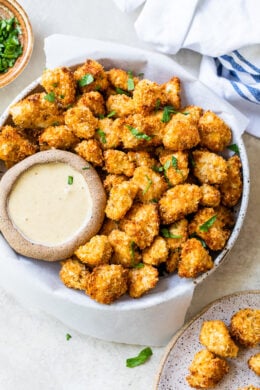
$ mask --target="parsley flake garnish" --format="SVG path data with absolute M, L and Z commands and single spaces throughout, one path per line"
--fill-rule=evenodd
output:
M 152 137 L 147 135 L 147 134 L 140 132 L 135 128 L 129 125 L 126 125 L 128 129 L 129 129 L 132 134 L 133 135 L 138 139 L 143 139 L 147 141 L 149 141 L 153 138 Z
M 1 19 L 0 22 L 0 73 L 6 73 L 9 69 L 9 68 L 13 67 L 17 59 L 23 52 L 23 48 L 18 38 L 21 33 L 20 26 L 17 19 L 14 17 L 9 19 Z
M 86 166 L 82 168 L 82 170 L 86 170 L 90 169 L 90 166 Z
M 128 96 L 131 96 L 129 92 L 122 89 L 118 87 L 116 87 L 116 93 L 119 94 L 124 94 Z
M 130 243 L 130 250 L 131 262 L 134 267 L 135 257 L 135 243 L 136 242 L 132 241 Z
M 149 347 L 147 347 L 140 351 L 140 352 L 137 356 L 132 358 L 128 358 L 126 361 L 126 366 L 130 368 L 132 368 L 140 365 L 146 362 L 148 359 L 153 353 L 151 348 Z
M 142 195 L 146 194 L 149 189 L 153 183 L 151 179 L 146 175 L 145 174 L 146 180 L 147 178 L 148 183 L 142 193 L 144 194 Z
M 79 86 L 82 87 L 86 86 L 90 84 L 94 81 L 94 77 L 92 76 L 93 75 L 88 73 L 84 75 L 78 82 Z
M 68 185 L 72 185 L 73 183 L 73 176 L 68 176 Z
M 235 153 L 235 154 L 240 155 L 240 152 L 238 147 L 237 144 L 231 144 L 233 145 L 228 145 L 227 148 Z
M 217 215 L 215 215 L 213 216 L 199 227 L 199 230 L 203 232 L 208 232 L 208 231 L 212 226 L 216 220 L 217 219 Z
M 135 265 L 134 264 L 134 268 L 135 268 L 139 269 L 144 267 L 144 263 L 139 263 Z
M 67 341 L 71 339 L 72 337 L 68 332 L 66 335 L 66 339 Z
M 175 110 L 173 106 L 165 106 L 163 109 L 163 114 L 161 120 L 162 122 L 166 123 L 170 121 L 172 114 L 176 114 L 181 112 L 176 110 Z M 182 112 L 183 115 L 187 115 L 190 113 L 188 112 Z
M 116 111 L 110 111 L 112 112 L 108 113 L 107 118 L 110 118 L 116 115 Z
M 135 87 L 134 81 L 133 78 L 133 72 L 131 71 L 128 72 L 127 88 L 128 91 L 133 91 Z
M 44 96 L 44 99 L 50 102 L 54 102 L 55 100 L 55 94 L 53 91 L 49 93 Z
M 106 136 L 105 132 L 99 129 L 96 131 L 97 133 L 100 137 L 100 139 L 103 144 L 107 143 Z
M 170 232 L 169 229 L 165 228 L 161 228 L 160 231 L 161 235 L 165 238 L 171 238 L 178 239 L 182 238 L 182 235 L 175 235 Z

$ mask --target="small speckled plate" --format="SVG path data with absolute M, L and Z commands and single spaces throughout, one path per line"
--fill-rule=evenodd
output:
M 213 302 L 181 329 L 173 338 L 168 345 L 160 366 L 159 372 L 157 375 L 154 389 L 159 390 L 189 390 L 193 389 L 187 383 L 185 378 L 189 373 L 188 368 L 196 352 L 205 348 L 199 341 L 199 335 L 203 321 L 214 320 L 222 320 L 229 326 L 232 315 L 239 310 L 248 307 L 255 309 L 260 309 L 260 290 L 258 291 L 246 291 L 226 296 Z M 253 355 L 260 352 L 259 346 L 255 348 L 240 348 L 237 359 L 227 359 L 230 367 L 230 371 L 214 389 L 217 390 L 236 390 L 239 388 L 250 384 L 259 387 L 260 383 L 259 377 L 248 368 L 247 361 Z

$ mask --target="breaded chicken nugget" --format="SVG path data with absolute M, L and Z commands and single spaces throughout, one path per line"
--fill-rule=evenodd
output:
M 76 83 L 74 78 L 73 73 L 69 68 L 65 67 L 60 67 L 53 69 L 46 69 L 43 73 L 41 80 L 41 84 L 47 92 L 52 94 L 56 101 L 64 107 L 70 104 L 74 103 L 76 94 Z
M 141 150 L 139 151 L 131 151 L 127 153 L 130 160 L 130 161 L 134 162 L 137 167 L 145 166 L 150 168 L 154 167 L 157 163 L 157 161 L 146 151 Z
M 165 92 L 159 84 L 146 79 L 142 79 L 136 86 L 133 93 L 133 101 L 134 99 L 135 110 L 143 115 L 147 115 L 148 114 L 155 109 L 159 101 L 161 105 L 166 104 L 167 100 Z
M 211 352 L 207 350 L 201 350 L 195 354 L 194 358 L 189 368 L 190 374 L 185 378 L 191 387 L 199 389 L 215 387 L 228 372 L 229 368 L 228 364 L 225 360 L 218 357 Z
M 99 232 L 102 235 L 110 236 L 109 235 L 113 230 L 118 229 L 118 225 L 117 221 L 112 220 L 106 217 L 101 228 Z
M 114 125 L 114 121 L 112 119 L 108 118 L 103 118 L 105 119 L 100 119 L 98 123 L 98 128 L 95 135 L 97 139 L 101 142 L 101 145 L 103 149 L 112 149 L 117 148 L 120 144 L 120 133 L 119 133 Z
M 154 266 L 145 264 L 143 267 L 139 268 L 134 268 L 130 269 L 129 274 L 128 280 L 129 286 L 129 293 L 130 297 L 134 298 L 138 298 L 147 293 L 156 286 L 157 283 L 159 279 L 159 276 L 158 271 Z
M 217 206 L 219 207 L 214 208 L 215 211 L 217 216 L 218 225 L 224 228 L 232 228 L 234 225 L 235 224 L 234 215 L 231 209 L 228 208 L 222 205 Z
M 180 79 L 177 77 L 172 77 L 172 78 L 161 86 L 162 91 L 166 97 L 167 101 L 166 103 L 172 106 L 177 110 L 181 107 L 181 99 L 180 94 L 181 90 Z
M 249 347 L 253 347 L 260 343 L 260 310 L 258 309 L 245 308 L 240 310 L 232 316 L 231 320 L 230 329 L 231 334 L 238 342 L 244 346 Z
M 103 185 L 107 193 L 108 193 L 111 191 L 112 187 L 123 182 L 128 180 L 128 178 L 124 175 L 122 175 L 108 174 L 103 182 Z
M 165 239 L 159 236 L 157 236 L 154 240 L 150 247 L 143 250 L 142 254 L 144 263 L 156 266 L 164 262 L 166 262 L 168 255 L 169 252 Z
M 153 201 L 157 202 L 161 197 L 163 193 L 167 190 L 168 186 L 164 179 L 160 174 L 155 172 L 150 168 L 146 166 L 142 166 L 135 169 L 132 181 L 139 187 L 138 191 L 137 196 L 140 201 L 144 203 L 148 202 Z
M 128 274 L 128 270 L 121 265 L 113 264 L 110 265 L 106 264 L 95 267 L 93 271 L 89 275 L 87 283 L 86 294 L 98 302 L 104 304 L 110 304 L 121 296 L 127 292 L 128 285 L 127 284 Z
M 167 180 L 172 186 L 185 182 L 187 178 L 189 173 L 188 162 L 188 153 L 183 151 L 175 152 L 174 153 L 168 150 L 163 150 L 159 155 L 159 159 L 164 168 L 164 174 L 167 178 Z
M 254 371 L 256 375 L 260 376 L 260 353 L 258 353 L 254 355 L 248 360 L 248 365 L 250 369 Z
M 87 140 L 83 140 L 82 142 L 78 143 L 74 150 L 75 150 L 76 153 L 87 161 L 91 163 L 96 166 L 102 166 L 103 164 L 103 156 L 101 147 L 98 141 L 94 139 L 91 139 Z
M 116 229 L 111 232 L 108 237 L 110 243 L 114 251 L 111 263 L 124 265 L 122 266 L 127 267 L 133 267 L 137 264 L 139 264 L 141 260 L 141 256 L 137 249 L 135 243 L 126 233 Z
M 129 88 L 129 79 L 133 80 L 134 87 L 139 81 L 139 78 L 133 76 L 131 72 L 126 72 L 126 71 L 122 69 L 113 68 L 106 72 L 108 79 L 110 83 L 115 89 L 118 88 L 128 92 Z
M 106 216 L 111 219 L 117 221 L 123 218 L 127 212 L 131 207 L 138 190 L 138 187 L 131 181 L 125 181 L 117 185 L 113 186 L 110 192 L 105 211 Z
M 77 104 L 78 107 L 82 106 L 87 107 L 90 109 L 94 116 L 100 116 L 105 115 L 106 110 L 105 109 L 105 102 L 103 96 L 97 91 L 93 91 L 85 93 L 78 99 Z
M 77 137 L 85 139 L 91 138 L 94 136 L 95 132 L 98 127 L 98 119 L 94 117 L 94 116 L 89 108 L 84 106 L 76 106 L 67 110 L 65 114 L 65 124 L 71 128 Z
M 213 268 L 214 264 L 211 257 L 208 252 L 203 246 L 200 241 L 195 238 L 191 238 L 186 241 L 183 245 L 181 251 L 181 255 L 180 260 L 178 264 L 178 275 L 181 277 L 191 278 L 195 278 L 198 274 L 203 273 Z
M 185 107 L 180 111 L 185 115 L 187 115 L 189 119 L 193 121 L 194 123 L 198 124 L 199 120 L 203 113 L 203 109 L 201 107 L 193 105 L 190 105 Z
M 82 264 L 79 260 L 74 257 L 68 259 L 61 262 L 62 267 L 61 268 L 59 275 L 61 280 L 67 287 L 81 290 L 85 290 L 87 285 L 87 280 L 90 273 L 87 268 L 85 264 Z
M 201 344 L 205 346 L 208 350 L 214 353 L 219 356 L 226 358 L 233 358 L 237 357 L 238 352 L 239 348 L 234 342 L 231 337 L 228 329 L 224 322 L 219 320 L 213 320 L 211 321 L 204 321 L 200 333 L 200 340 Z
M 49 101 L 45 92 L 32 94 L 11 106 L 9 110 L 15 125 L 25 128 L 33 129 L 38 127 L 41 128 L 45 128 L 51 126 L 55 123 L 64 124 L 64 116 L 62 111 L 55 101 Z
M 127 214 L 125 218 L 121 220 L 119 225 L 122 230 L 137 244 L 140 249 L 144 249 L 149 246 L 150 246 L 154 239 L 159 233 L 159 218 L 157 205 L 153 204 L 135 204 Z
M 205 150 L 196 150 L 192 153 L 194 161 L 193 174 L 198 178 L 201 183 L 212 184 L 220 184 L 226 181 L 228 176 L 228 172 L 227 163 L 225 159 L 219 155 Z
M 63 126 L 51 126 L 45 129 L 41 134 L 39 138 L 39 142 L 41 150 L 44 150 L 52 148 L 67 150 L 72 149 L 79 141 L 79 139 L 69 127 L 65 125 L 61 125 Z
M 161 117 L 157 114 L 159 113 L 153 113 L 151 114 L 146 116 L 145 119 L 145 133 L 151 138 L 146 143 L 148 147 L 151 146 L 157 146 L 162 145 L 163 138 L 165 131 L 166 123 L 162 122 Z
M 176 250 L 172 251 L 166 261 L 166 271 L 169 273 L 173 273 L 177 270 L 179 261 L 180 261 L 180 252 L 177 248 Z
M 201 196 L 201 192 L 200 188 L 196 185 L 190 184 L 180 184 L 166 191 L 162 197 L 159 202 L 159 207 L 162 223 L 166 224 L 170 224 L 184 217 L 189 214 L 197 211 L 199 203 Z
M 232 136 L 230 127 L 224 122 L 221 118 L 211 111 L 206 111 L 202 116 L 199 121 L 199 131 L 201 140 L 200 143 L 203 146 L 214 152 L 218 152 L 223 151 L 230 142 Z
M 170 225 L 166 227 L 162 227 L 160 231 L 160 234 L 166 239 L 167 245 L 170 250 L 174 251 L 182 246 L 182 245 L 188 238 L 188 223 L 187 219 L 183 218 Z
M 239 156 L 235 155 L 227 160 L 227 179 L 220 185 L 220 189 L 222 202 L 225 206 L 230 207 L 235 206 L 238 202 L 241 196 L 242 192 L 242 185 L 241 162 Z
M 104 152 L 105 169 L 110 173 L 115 174 L 123 174 L 129 177 L 133 176 L 135 168 L 135 164 L 129 160 L 129 158 L 127 154 L 121 151 L 117 150 L 108 150 Z
M 135 109 L 134 106 L 134 102 L 132 98 L 124 94 L 118 94 L 114 95 L 110 95 L 106 102 L 107 111 L 110 112 L 115 112 L 115 116 L 118 117 L 124 117 L 133 114 Z
M 106 73 L 102 65 L 96 61 L 89 58 L 84 64 L 76 69 L 74 73 L 74 77 L 78 84 L 82 92 L 99 91 L 99 90 L 103 91 L 107 88 L 109 84 L 108 82 Z
M 130 115 L 126 118 L 118 119 L 114 121 L 114 125 L 119 133 L 122 144 L 125 149 L 134 149 L 143 147 L 147 147 L 152 138 L 148 133 L 149 126 L 148 126 L 145 118 L 140 114 L 133 114 L 135 115 Z
M 219 190 L 213 186 L 208 184 L 204 184 L 199 188 L 201 188 L 201 192 L 202 196 L 200 200 L 200 205 L 207 207 L 218 207 L 220 203 L 221 199 L 221 195 Z
M 99 265 L 109 263 L 110 259 L 112 255 L 112 248 L 109 241 L 107 236 L 103 235 L 95 235 L 85 244 L 81 246 L 75 251 L 75 255 L 84 263 L 88 265 L 89 267 L 93 268 Z

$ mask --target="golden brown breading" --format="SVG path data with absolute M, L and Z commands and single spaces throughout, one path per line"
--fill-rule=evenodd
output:
M 218 152 L 223 151 L 230 142 L 232 136 L 230 127 L 224 122 L 221 118 L 211 111 L 206 111 L 202 116 L 199 121 L 199 131 L 201 140 L 200 143 L 203 146 L 214 152 Z
M 189 214 L 197 211 L 199 203 L 201 196 L 201 192 L 200 188 L 196 185 L 190 184 L 180 184 L 166 191 L 162 197 L 159 202 L 159 207 L 162 223 L 166 224 L 170 224 L 184 217 Z
M 79 139 L 68 126 L 64 125 L 60 125 L 62 126 L 51 126 L 45 129 L 41 134 L 39 138 L 39 142 L 41 150 L 44 150 L 52 148 L 61 149 L 65 150 L 72 149 L 79 141 Z
M 189 368 L 190 374 L 185 378 L 191 387 L 199 389 L 215 387 L 229 370 L 228 364 L 225 360 L 218 357 L 211 352 L 207 350 L 201 350 L 195 354 L 194 358 Z
M 163 84 L 162 84 L 161 88 L 167 100 L 166 104 L 173 106 L 177 111 L 181 106 L 181 99 L 180 94 L 181 90 L 180 79 L 177 77 L 172 77 L 170 80 Z
M 165 132 L 163 138 L 163 143 L 166 148 L 176 151 L 182 151 L 180 150 L 190 149 L 196 146 L 200 141 L 200 139 L 197 125 L 191 116 L 182 114 L 183 113 L 178 113 L 171 118 L 171 119 L 167 124 L 165 128 Z
M 121 141 L 125 149 L 134 149 L 142 147 L 146 147 L 149 143 L 149 139 L 151 139 L 147 133 L 148 127 L 145 117 L 140 114 L 133 114 L 135 115 L 130 115 L 126 118 L 121 118 L 114 121 L 114 125 L 118 132 L 119 132 Z
M 62 267 L 61 268 L 59 275 L 61 280 L 67 287 L 81 290 L 85 290 L 87 285 L 87 280 L 90 273 L 87 268 L 85 264 L 82 264 L 79 260 L 74 257 L 68 259 L 61 262 Z
M 64 124 L 64 116 L 62 111 L 55 101 L 50 103 L 46 98 L 46 93 L 36 93 L 29 96 L 16 103 L 10 107 L 9 111 L 12 117 L 14 124 L 23 128 L 27 128 L 32 129 L 39 127 L 40 128 L 45 128 L 51 126 L 55 123 L 57 123 L 61 125 Z
M 133 98 L 136 111 L 144 115 L 146 115 L 155 109 L 158 101 L 163 105 L 166 104 L 167 100 L 165 92 L 159 84 L 146 79 L 142 79 L 136 86 L 133 92 Z
M 224 248 L 226 242 L 230 235 L 230 230 L 224 228 L 223 220 L 220 218 L 218 218 L 218 212 L 212 208 L 202 208 L 197 212 L 192 220 L 189 225 L 189 231 L 190 235 L 195 234 L 204 240 L 208 247 L 212 250 L 220 250 Z M 211 226 L 204 226 L 213 218 Z
M 11 126 L 7 125 L 2 127 L 0 135 L 0 159 L 4 161 L 7 167 L 10 167 L 16 163 L 33 154 L 37 151 L 37 146 L 33 144 L 27 139 L 24 136 L 19 130 Z
M 146 143 L 147 147 L 152 146 L 157 146 L 162 145 L 163 138 L 165 131 L 166 123 L 162 122 L 161 117 L 157 114 L 159 113 L 153 113 L 151 114 L 146 116 L 145 119 L 145 132 L 151 139 L 146 141 Z
M 103 235 L 95 235 L 85 244 L 81 246 L 75 251 L 75 255 L 84 263 L 88 265 L 89 267 L 93 268 L 99 265 L 104 264 L 108 264 L 112 255 L 112 248 L 109 241 L 107 236 Z
M 88 140 L 84 140 L 78 144 L 75 148 L 76 153 L 87 161 L 91 163 L 96 166 L 102 166 L 103 164 L 103 156 L 101 147 L 98 141 L 94 139 L 90 139 Z
M 231 209 L 229 209 L 226 207 L 222 205 L 220 205 L 214 209 L 217 215 L 217 219 L 220 226 L 224 228 L 232 228 L 234 225 L 235 224 L 234 215 Z
M 208 350 L 214 353 L 219 356 L 226 358 L 233 358 L 237 357 L 239 349 L 230 336 L 229 331 L 227 327 L 223 321 L 217 320 L 210 321 L 204 321 L 200 333 L 200 340 L 201 344 L 205 346 Z
M 146 166 L 142 166 L 135 169 L 133 178 L 133 182 L 138 186 L 138 191 L 137 196 L 140 201 L 144 203 L 151 201 L 158 202 L 164 192 L 167 190 L 168 186 L 164 179 L 160 174 L 155 172 L 150 168 Z
M 90 109 L 94 116 L 98 116 L 105 115 L 106 110 L 105 109 L 105 102 L 103 96 L 97 91 L 93 91 L 85 93 L 78 99 L 77 104 L 78 107 L 82 106 L 87 107 Z
M 169 249 L 173 250 L 173 251 L 181 247 L 184 242 L 188 239 L 188 221 L 184 218 L 183 218 L 170 225 L 166 228 L 162 228 L 161 230 L 161 234 L 166 238 L 167 245 Z
M 115 110 L 115 117 L 124 117 L 130 115 L 134 113 L 134 102 L 132 98 L 124 94 L 118 94 L 114 95 L 110 95 L 106 102 L 107 111 L 110 112 L 114 112 Z
M 250 359 L 248 360 L 248 364 L 249 368 L 257 375 L 260 376 L 260 353 L 258 353 L 250 357 Z
M 156 266 L 164 262 L 166 262 L 168 255 L 169 252 L 165 239 L 159 236 L 157 236 L 154 240 L 150 247 L 143 250 L 142 254 L 144 263 Z
M 241 162 L 239 156 L 235 155 L 227 160 L 227 179 L 220 185 L 220 189 L 222 202 L 225 206 L 230 207 L 235 206 L 238 202 L 241 196 L 242 192 L 242 185 Z
M 133 176 L 135 168 L 135 164 L 129 160 L 129 158 L 127 154 L 121 151 L 117 150 L 108 150 L 104 152 L 105 169 L 110 173 L 115 174 L 119 174 L 117 175 L 123 174 L 129 177 Z
M 193 105 L 191 105 L 184 107 L 181 111 L 182 113 L 186 115 L 193 121 L 198 124 L 199 120 L 203 113 L 203 109 L 201 107 Z
M 117 185 L 113 186 L 110 192 L 105 211 L 107 217 L 113 220 L 119 220 L 123 218 L 127 212 L 131 207 L 138 190 L 138 187 L 131 181 L 125 181 Z
M 135 86 L 139 81 L 139 78 L 135 77 L 133 77 L 131 73 L 121 69 L 115 68 L 113 68 L 106 72 L 109 81 L 111 85 L 115 88 L 119 88 L 123 90 L 128 91 L 128 81 L 130 77 L 133 81 Z
M 106 264 L 95 267 L 93 271 L 89 275 L 87 283 L 86 294 L 98 302 L 104 304 L 110 304 L 121 296 L 127 292 L 128 284 L 127 286 L 128 274 L 128 270 L 123 267 L 123 266 L 115 264 Z
M 127 267 L 133 267 L 137 264 L 139 264 L 141 260 L 141 256 L 137 249 L 135 243 L 126 233 L 121 231 L 117 229 L 111 232 L 108 237 L 110 243 L 114 251 L 111 263 L 124 265 L 122 266 Z
M 129 286 L 129 293 L 130 297 L 134 298 L 138 298 L 147 293 L 156 286 L 157 282 L 158 282 L 159 278 L 158 270 L 154 267 L 152 265 L 144 264 L 144 266 L 140 268 L 134 268 L 130 269 L 129 274 L 128 280 Z
M 151 204 L 134 204 L 123 220 L 119 224 L 120 228 L 137 244 L 140 249 L 143 249 L 151 245 L 155 236 L 157 236 L 159 232 L 159 220 L 158 209 L 157 205 L 149 203 Z
M 201 192 L 202 196 L 200 200 L 200 205 L 207 207 L 218 207 L 220 203 L 221 199 L 221 195 L 219 190 L 213 186 L 208 184 L 204 184 L 199 188 L 201 188 Z
M 60 67 L 53 69 L 46 69 L 43 73 L 41 80 L 41 84 L 48 93 L 52 93 L 55 98 L 55 101 L 65 107 L 73 103 L 74 103 L 76 94 L 76 83 L 74 78 L 73 73 L 69 68 L 65 67 Z
M 238 342 L 244 346 L 249 347 L 253 347 L 260 343 L 260 310 L 258 309 L 245 308 L 240 310 L 232 316 L 231 320 L 230 329 L 231 334 Z
M 89 75 L 93 76 L 94 80 L 88 84 L 83 86 L 80 86 L 81 91 L 84 92 L 97 91 L 101 90 L 101 91 L 105 90 L 108 86 L 109 85 L 106 73 L 102 65 L 96 61 L 91 59 L 87 59 L 86 62 L 75 70 L 74 75 L 75 80 L 79 83 L 81 79 L 85 77 L 83 76 Z
M 65 121 L 66 125 L 70 127 L 78 138 L 88 139 L 94 137 L 95 131 L 98 127 L 98 119 L 94 117 L 94 116 L 89 108 L 84 106 L 76 106 L 67 110 L 65 114 Z
M 166 261 L 166 270 L 168 273 L 172 273 L 176 271 L 178 266 L 178 264 L 180 260 L 180 251 L 177 249 L 170 253 L 170 254 Z
M 180 260 L 178 264 L 178 274 L 180 277 L 193 278 L 197 276 L 201 273 L 203 273 L 213 268 L 214 264 L 211 257 L 208 252 L 203 246 L 200 241 L 195 238 L 191 238 L 186 241 L 183 245 L 181 251 L 181 256 Z
M 157 164 L 157 162 L 148 152 L 140 150 L 141 151 L 131 151 L 127 153 L 130 160 L 130 161 L 134 162 L 137 167 L 146 166 L 150 168 L 151 168 Z
M 193 174 L 198 178 L 201 183 L 212 184 L 221 184 L 227 180 L 227 163 L 225 159 L 219 155 L 205 150 L 196 150 L 192 153 L 194 161 Z
M 102 148 L 105 149 L 113 149 L 118 147 L 120 143 L 120 134 L 117 130 L 116 132 L 116 127 L 114 126 L 114 122 L 112 119 L 108 118 L 103 118 L 105 119 L 100 119 L 98 123 L 98 130 L 97 130 L 95 135 L 101 143 Z
M 159 154 L 161 163 L 164 167 L 164 173 L 167 179 L 172 186 L 185 182 L 187 178 L 189 173 L 188 162 L 188 153 L 183 151 L 175 152 L 174 153 L 168 150 L 164 150 Z
M 122 175 L 108 174 L 103 182 L 103 185 L 107 193 L 108 193 L 111 191 L 112 187 L 123 182 L 128 180 L 128 178 L 124 175 Z
M 237 389 L 239 390 L 260 390 L 260 388 L 258 387 L 252 386 L 254 385 L 250 385 L 242 388 Z
M 118 229 L 118 225 L 117 221 L 112 220 L 106 217 L 101 228 L 99 232 L 99 234 L 109 236 L 109 235 L 113 230 Z

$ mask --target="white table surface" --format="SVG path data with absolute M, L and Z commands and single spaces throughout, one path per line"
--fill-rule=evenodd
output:
M 106 342 L 82 335 L 68 328 L 58 321 L 44 313 L 21 305 L 16 298 L 9 295 L 0 286 L 0 390 L 104 390 L 115 389 L 119 390 L 132 389 L 137 390 L 152 389 L 159 363 L 164 353 L 164 348 L 153 348 L 153 357 L 145 364 L 133 369 L 124 367 L 126 358 L 134 356 L 140 351 L 140 347 Z M 30 17 L 35 37 L 35 45 L 31 60 L 27 68 L 14 83 L 0 90 L 0 111 L 2 112 L 20 90 L 41 74 L 45 64 L 43 45 L 43 38 L 53 33 L 62 33 L 123 43 L 132 46 L 151 49 L 137 38 L 133 24 L 137 14 L 125 15 L 118 10 L 112 0 L 77 0 L 72 2 L 68 0 L 20 0 L 20 4 L 24 7 Z M 220 297 L 236 291 L 252 289 L 260 289 L 260 242 L 260 199 L 259 195 L 260 183 L 259 169 L 260 165 L 260 141 L 248 135 L 243 135 L 248 154 L 251 173 L 251 191 L 248 211 L 244 226 L 238 239 L 226 262 L 215 272 L 196 288 L 187 319 L 199 312 L 206 304 Z M 188 51 L 181 51 L 173 58 L 196 75 L 201 56 Z M 70 341 L 66 340 L 66 333 L 73 335 Z

